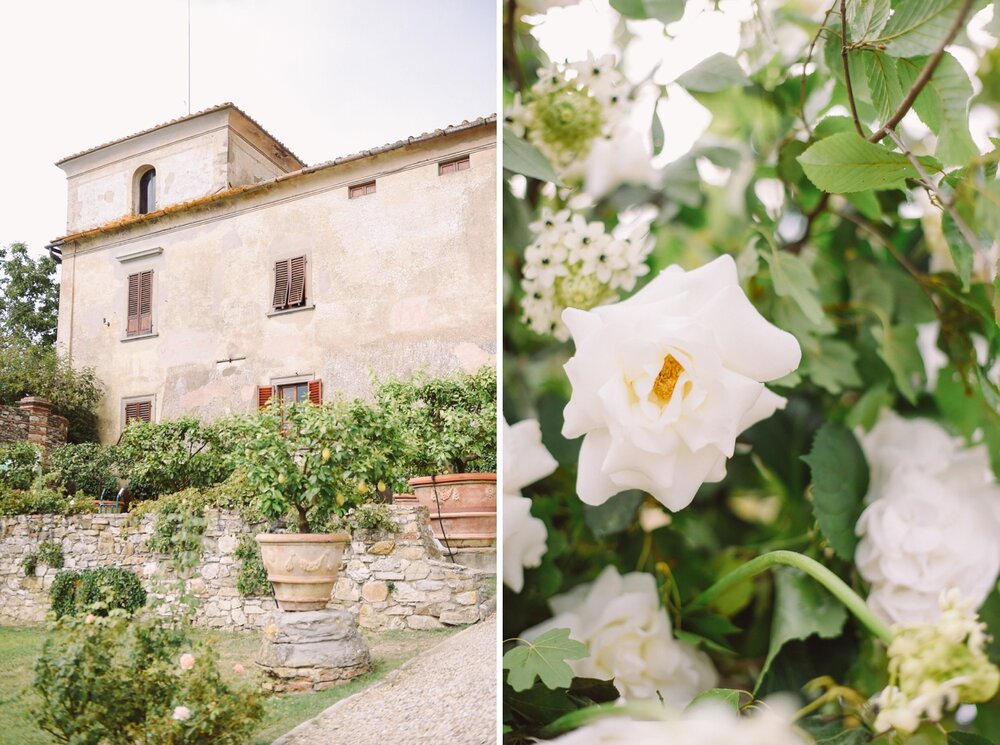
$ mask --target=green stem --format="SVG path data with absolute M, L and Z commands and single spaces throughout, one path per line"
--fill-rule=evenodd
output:
M 805 555 L 790 551 L 778 550 L 767 553 L 755 558 L 723 577 L 697 597 L 689 607 L 695 608 L 705 606 L 734 586 L 767 570 L 776 565 L 787 565 L 801 570 L 821 584 L 842 603 L 865 626 L 877 637 L 887 644 L 892 641 L 893 635 L 889 627 L 869 610 L 864 601 L 842 580 L 826 567 Z

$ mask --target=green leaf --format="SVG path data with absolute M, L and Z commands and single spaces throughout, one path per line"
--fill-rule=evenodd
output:
M 921 0 L 917 2 L 907 0 L 895 3 L 894 13 L 882 31 L 880 38 L 871 40 L 877 44 L 885 44 L 887 53 L 895 57 L 910 57 L 929 54 L 935 51 L 944 39 L 957 14 L 962 0 Z M 985 4 L 985 0 L 980 0 L 974 4 L 972 14 Z
M 674 22 L 682 18 L 685 8 L 685 0 L 611 0 L 611 6 L 623 16 L 634 19 L 656 19 L 665 24 Z
M 511 649 L 503 657 L 503 667 L 509 671 L 507 679 L 508 684 L 516 691 L 524 691 L 532 686 L 536 677 L 549 689 L 568 688 L 573 680 L 572 670 L 565 660 L 586 658 L 589 653 L 585 645 L 569 638 L 570 631 L 562 627 L 546 632 L 532 642 L 526 642 Z
M 819 324 L 824 320 L 825 316 L 818 298 L 818 284 L 811 270 L 802 258 L 796 255 L 771 249 L 770 253 L 762 253 L 763 258 L 767 260 L 770 267 L 772 280 L 776 294 L 793 299 L 807 318 L 814 323 Z
M 871 91 L 872 101 L 879 115 L 880 121 L 884 123 L 889 120 L 904 98 L 904 93 L 897 68 L 897 62 L 894 58 L 877 51 L 863 53 L 863 59 L 865 74 Z
M 848 561 L 852 561 L 858 541 L 854 531 L 857 520 L 863 509 L 863 500 L 868 487 L 868 466 L 862 451 L 852 432 L 840 423 L 828 421 L 818 430 L 809 453 L 801 458 L 809 465 L 812 476 L 812 505 L 820 528 L 837 555 Z
M 659 155 L 664 145 L 665 140 L 665 136 L 661 120 L 659 118 L 656 105 L 654 107 L 651 128 L 653 155 Z
M 815 384 L 834 394 L 838 394 L 845 388 L 855 388 L 861 386 L 862 382 L 855 365 L 858 355 L 854 348 L 846 342 L 834 339 L 822 338 L 817 340 L 817 351 L 808 360 L 808 376 Z
M 995 745 L 992 741 L 980 735 L 964 732 L 950 732 L 948 735 L 948 745 Z
M 797 158 L 808 178 L 819 188 L 830 193 L 845 193 L 875 189 L 905 188 L 905 178 L 918 178 L 918 173 L 905 155 L 893 152 L 882 146 L 868 142 L 854 132 L 845 132 L 828 137 L 817 142 Z
M 892 406 L 895 398 L 887 383 L 880 383 L 866 391 L 850 410 L 845 420 L 846 425 L 851 428 L 860 427 L 867 431 L 873 427 L 878 418 L 881 411 Z
M 878 354 L 889 368 L 900 392 L 908 401 L 915 404 L 917 399 L 917 387 L 925 376 L 923 361 L 916 343 L 918 329 L 913 325 L 897 325 L 886 328 L 877 326 L 872 328 L 872 334 L 878 345 Z
M 769 650 L 757 684 L 759 689 L 778 653 L 785 644 L 794 640 L 803 640 L 814 635 L 824 638 L 834 638 L 840 634 L 847 619 L 847 610 L 826 589 L 799 570 L 787 567 L 780 567 L 775 570 L 775 598 Z
M 636 511 L 644 496 L 643 492 L 636 490 L 631 490 L 617 494 L 598 506 L 584 505 L 584 520 L 598 538 L 603 537 L 624 531 L 634 524 Z
M 517 136 L 511 129 L 504 127 L 503 132 L 503 166 L 506 170 L 540 180 L 561 184 L 560 180 L 551 165 L 540 151 L 527 141 Z
M 967 241 L 950 213 L 945 211 L 942 218 L 942 229 L 964 291 L 968 290 L 971 276 L 974 265 L 975 251 Z
M 939 137 L 935 153 L 938 159 L 947 164 L 965 164 L 978 154 L 978 149 L 971 138 L 968 121 L 969 102 L 973 93 L 971 81 L 959 62 L 947 52 L 942 58 L 931 79 L 914 102 L 914 109 L 923 122 Z M 927 58 L 898 59 L 898 72 L 902 86 L 907 90 L 911 87 L 926 63 Z
M 690 91 L 710 93 L 721 91 L 734 86 L 743 86 L 749 83 L 749 79 L 734 58 L 721 53 L 717 53 L 706 59 L 678 77 L 675 82 Z
M 859 41 L 875 37 L 884 27 L 889 18 L 891 7 L 890 0 L 847 0 L 847 12 L 848 26 L 851 41 Z
M 686 708 L 689 709 L 697 705 L 708 701 L 720 703 L 729 708 L 735 713 L 739 713 L 741 706 L 741 702 L 744 695 L 752 698 L 748 692 L 732 689 L 713 688 L 697 695 Z

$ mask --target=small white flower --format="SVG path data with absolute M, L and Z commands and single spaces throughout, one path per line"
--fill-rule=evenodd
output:
M 766 321 L 751 304 L 738 284 L 735 262 L 728 254 L 690 273 L 672 265 L 629 300 L 587 311 L 570 308 L 562 314 L 576 345 L 576 355 L 564 366 L 574 390 L 564 413 L 563 436 L 570 438 L 585 436 L 580 455 L 577 486 L 578 495 L 588 504 L 600 504 L 624 489 L 637 488 L 648 492 L 673 511 L 687 506 L 702 483 L 722 480 L 738 434 L 785 405 L 785 400 L 766 389 L 763 382 L 778 379 L 798 367 L 801 351 L 795 338 Z
M 186 721 L 190 719 L 191 715 L 191 710 L 185 706 L 178 706 L 173 710 L 172 718 L 177 721 Z
M 899 623 L 934 622 L 939 616 L 938 598 L 942 591 L 956 589 L 978 609 L 990 592 L 1000 569 L 1000 488 L 993 477 L 985 446 L 968 448 L 931 419 L 906 419 L 886 410 L 870 433 L 858 435 L 870 467 L 867 506 L 857 523 L 856 532 L 861 538 L 854 558 L 860 573 L 872 585 L 866 602 L 875 613 L 886 621 Z
M 542 444 L 539 423 L 535 420 L 524 420 L 511 426 L 504 422 L 503 435 L 503 482 L 504 494 L 503 581 L 515 592 L 521 592 L 524 582 L 523 571 L 524 567 L 538 567 L 545 552 L 547 533 L 544 521 L 530 515 L 531 500 L 521 495 L 522 488 L 551 474 L 558 467 L 556 462 Z
M 553 628 L 569 628 L 570 637 L 586 644 L 590 657 L 568 662 L 577 676 L 612 680 L 625 700 L 655 700 L 661 697 L 670 706 L 684 707 L 698 694 L 715 686 L 718 676 L 708 656 L 691 646 L 673 638 L 672 626 L 666 612 L 660 605 L 654 578 L 649 573 L 637 572 L 622 575 L 613 567 L 607 567 L 594 582 L 578 586 L 568 593 L 551 598 L 549 602 L 556 615 L 551 619 L 522 633 L 523 638 L 531 640 Z

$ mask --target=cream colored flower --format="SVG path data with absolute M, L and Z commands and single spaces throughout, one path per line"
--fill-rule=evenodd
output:
M 521 634 L 529 641 L 554 628 L 569 628 L 570 637 L 588 646 L 589 658 L 568 661 L 577 676 L 613 681 L 621 694 L 627 701 L 663 699 L 669 706 L 684 707 L 698 694 L 715 686 L 717 674 L 708 656 L 692 646 L 674 639 L 671 624 L 666 612 L 660 605 L 654 578 L 649 573 L 637 572 L 622 575 L 613 567 L 607 567 L 594 582 L 578 586 L 568 593 L 551 598 L 549 602 L 556 616 Z
M 577 490 L 583 502 L 599 505 L 618 492 L 634 487 L 648 492 L 673 511 L 688 506 L 702 483 L 720 481 L 726 473 L 726 459 L 732 456 L 738 434 L 769 416 L 786 401 L 764 387 L 764 381 L 776 380 L 797 368 L 802 353 L 794 337 L 769 323 L 754 308 L 738 285 L 735 261 L 727 255 L 689 273 L 673 265 L 628 300 L 588 311 L 570 308 L 562 314 L 576 345 L 576 355 L 564 366 L 574 389 L 564 413 L 563 435 L 570 438 L 585 436 L 580 455 Z
M 191 716 L 191 711 L 188 707 L 184 706 L 177 706 L 174 710 L 172 716 L 173 719 L 179 721 L 187 721 Z
M 188 670 L 192 669 L 195 663 L 195 659 L 193 655 L 189 653 L 185 653 L 180 656 L 179 665 L 182 670 Z
M 867 600 L 870 609 L 886 621 L 900 623 L 935 622 L 939 616 L 938 598 L 943 590 L 957 589 L 978 608 L 992 589 L 1000 567 L 1000 488 L 993 477 L 985 447 L 967 448 L 935 422 L 925 419 L 904 419 L 887 410 L 869 434 L 858 433 L 871 470 L 865 508 L 855 529 L 861 538 L 854 558 L 862 577 L 871 584 Z
M 522 488 L 551 474 L 558 467 L 556 462 L 542 444 L 539 423 L 535 420 L 524 420 L 512 426 L 504 422 L 503 437 L 504 458 L 503 463 L 503 487 L 504 491 L 503 524 L 503 581 L 513 592 L 520 592 L 524 583 L 523 571 L 525 567 L 538 567 L 545 552 L 547 532 L 544 522 L 530 514 L 531 500 L 521 495 Z

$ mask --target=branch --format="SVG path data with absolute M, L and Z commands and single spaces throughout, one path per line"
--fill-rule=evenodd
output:
M 841 38 L 842 44 L 841 53 L 847 96 L 855 128 L 859 136 L 864 137 L 864 131 L 860 122 L 853 93 L 852 83 L 849 70 L 846 7 L 846 0 L 840 0 L 840 10 L 842 30 Z
M 504 65 L 517 91 L 523 90 L 525 82 L 518 60 L 515 46 L 516 36 L 516 0 L 507 0 L 507 15 L 504 26 L 505 35 L 504 50 Z
M 945 52 L 945 48 L 951 43 L 965 24 L 965 19 L 973 4 L 973 0 L 964 0 L 962 5 L 953 23 L 942 42 L 927 63 L 913 84 L 897 110 L 884 125 L 880 130 L 867 139 L 871 142 L 876 143 L 891 133 L 909 111 L 923 88 L 930 80 Z
M 806 58 L 802 66 L 802 71 L 800 77 L 800 110 L 803 123 L 807 132 L 811 137 L 812 131 L 806 118 L 805 108 L 806 96 L 806 69 L 810 63 L 814 54 L 815 47 L 824 30 L 831 14 L 836 6 L 836 0 L 826 12 L 823 21 L 812 40 L 810 44 Z

